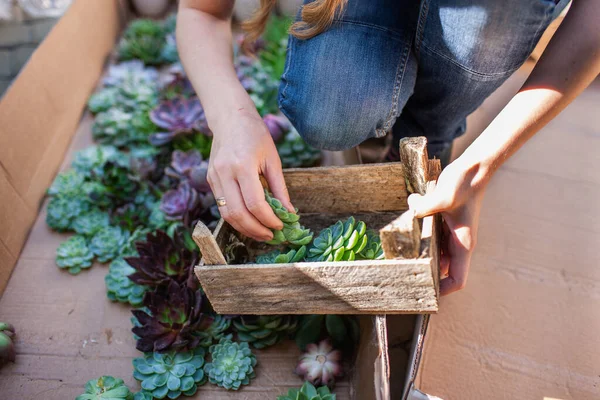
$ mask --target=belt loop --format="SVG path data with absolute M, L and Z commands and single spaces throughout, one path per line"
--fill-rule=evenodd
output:
M 428 13 L 429 5 L 430 0 L 421 0 L 419 15 L 418 20 L 417 28 L 415 36 L 415 54 L 418 59 L 421 43 L 423 38 L 423 34 L 424 28 Z

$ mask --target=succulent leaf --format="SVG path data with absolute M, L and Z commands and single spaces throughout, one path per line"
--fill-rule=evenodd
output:
M 327 338 L 331 338 L 334 347 L 348 351 L 353 351 L 356 347 L 359 341 L 359 326 L 358 321 L 355 316 L 347 315 L 305 315 L 300 318 L 298 330 L 295 336 L 296 343 L 301 350 L 305 350 L 307 345 L 311 343 L 316 343 L 320 340 Z
M 53 196 L 48 204 L 46 219 L 47 224 L 53 229 L 59 231 L 67 231 L 72 229 L 72 225 L 76 217 L 90 209 L 90 203 L 88 198 L 82 193 L 76 193 L 78 194 Z
M 172 189 L 168 191 L 162 196 L 160 208 L 165 214 L 167 220 L 182 220 L 186 214 L 195 208 L 201 200 L 196 190 L 192 187 L 188 181 L 184 181 L 179 183 L 176 189 Z
M 289 389 L 289 390 L 287 395 L 282 395 L 277 397 L 277 400 L 336 400 L 336 395 L 331 393 L 328 387 L 324 386 L 317 388 L 309 382 L 304 382 L 303 386 L 299 389 L 295 388 Z
M 130 23 L 124 33 L 118 45 L 118 54 L 120 60 L 127 60 L 138 59 L 149 65 L 158 65 L 163 63 L 162 50 L 165 43 L 165 30 L 160 22 L 149 19 L 137 19 Z
M 231 326 L 232 319 L 222 315 L 216 315 L 213 320 L 213 321 L 205 330 L 198 331 L 193 334 L 201 339 L 199 345 L 207 348 L 221 339 L 226 336 L 230 339 L 231 335 L 225 335 Z
M 329 340 L 324 340 L 316 344 L 310 344 L 306 346 L 306 352 L 300 356 L 298 364 L 295 371 L 304 380 L 309 382 L 313 385 L 318 386 L 325 385 L 331 388 L 335 385 L 335 379 L 343 375 L 343 371 L 341 362 L 342 358 L 341 351 L 334 349 Z M 316 389 L 314 395 L 317 395 Z
M 92 237 L 100 230 L 109 226 L 110 224 L 110 217 L 107 213 L 96 208 L 93 208 L 87 212 L 79 215 L 76 217 L 72 224 L 73 230 L 77 233 L 88 237 Z
M 310 167 L 316 165 L 321 159 L 321 152 L 318 150 L 308 145 L 296 131 L 292 129 L 277 146 L 277 150 L 281 160 L 283 168 L 287 168 Z
M 109 376 L 102 376 L 102 377 L 88 381 L 85 386 L 85 393 L 76 397 L 76 400 L 133 400 L 133 395 L 122 379 Z
M 119 258 L 110 263 L 108 273 L 105 277 L 105 281 L 107 292 L 107 297 L 112 301 L 117 301 L 123 303 L 128 303 L 135 307 L 139 306 L 143 303 L 144 295 L 149 289 L 147 286 L 139 285 L 130 280 L 129 275 L 136 271 L 121 258 Z
M 265 199 L 279 219 L 283 222 L 283 228 L 280 230 L 273 230 L 274 236 L 272 240 L 265 242 L 272 245 L 287 244 L 291 247 L 295 247 L 299 248 L 310 243 L 313 238 L 312 232 L 299 224 L 299 215 L 288 211 L 279 200 L 271 196 L 271 195 L 265 188 Z
M 296 331 L 298 324 L 298 317 L 290 315 L 260 316 L 250 316 L 246 315 L 237 317 L 232 321 L 234 330 L 237 334 L 239 340 L 250 344 L 255 348 L 262 349 L 278 343 L 284 339 L 290 336 Z
M 7 361 L 14 362 L 16 358 L 16 354 L 13 339 L 15 335 L 15 328 L 11 324 L 0 322 L 0 366 L 4 365 Z
M 60 269 L 65 269 L 72 274 L 77 274 L 83 269 L 91 267 L 94 256 L 88 245 L 84 236 L 78 235 L 74 235 L 59 245 L 56 251 L 56 264 Z
M 211 189 L 207 180 L 208 162 L 203 159 L 199 150 L 195 149 L 192 149 L 186 152 L 175 150 L 172 154 L 172 158 L 171 165 L 165 169 L 165 174 L 179 180 L 187 180 L 194 189 L 201 193 L 205 193 L 210 192 Z
M 47 192 L 50 195 L 62 195 L 66 196 L 69 195 L 78 194 L 81 190 L 81 186 L 85 180 L 85 176 L 74 169 L 71 169 L 67 171 L 58 174 L 50 187 Z
M 212 356 L 212 361 L 204 366 L 204 370 L 210 382 L 214 384 L 229 390 L 237 390 L 243 385 L 248 385 L 255 376 L 254 368 L 257 362 L 248 345 L 245 341 L 241 343 L 233 342 L 226 338 L 222 338 L 219 343 L 211 346 L 209 350 Z
M 129 237 L 129 232 L 125 231 L 118 227 L 108 226 L 98 231 L 90 241 L 89 248 L 93 254 L 97 256 L 99 262 L 105 263 L 118 257 L 126 244 Z

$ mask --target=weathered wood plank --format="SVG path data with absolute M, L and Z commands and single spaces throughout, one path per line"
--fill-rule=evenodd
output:
M 428 156 L 426 147 L 427 143 L 426 138 L 422 137 L 408 137 L 400 140 L 400 157 L 404 166 L 404 176 L 406 179 L 408 192 L 413 193 L 425 194 L 427 178 L 429 177 L 428 166 L 429 168 Z
M 381 243 L 386 259 L 402 258 L 409 259 L 418 257 L 420 251 L 421 233 L 418 221 L 413 210 L 408 210 L 395 220 L 380 230 Z
M 437 302 L 431 276 L 431 259 L 419 259 L 415 260 L 394 260 L 281 264 L 249 264 L 241 266 L 227 265 L 212 266 L 202 265 L 196 267 L 195 271 L 215 310 L 223 314 L 327 314 L 428 313 L 437 312 Z
M 208 227 L 201 222 L 198 222 L 194 229 L 192 236 L 193 239 L 201 251 L 203 257 L 202 258 L 201 263 L 208 265 L 225 265 L 227 263 L 219 245 L 215 239 L 215 237 Z M 215 230 L 215 232 L 220 231 L 225 221 L 221 220 Z

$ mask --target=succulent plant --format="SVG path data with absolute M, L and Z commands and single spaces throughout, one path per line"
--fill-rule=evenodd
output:
M 92 128 L 92 135 L 95 140 L 102 144 L 113 145 L 119 147 L 126 145 L 130 141 L 128 131 L 130 129 L 132 122 L 133 114 L 125 111 L 119 108 L 111 108 L 106 111 L 98 113 L 95 118 Z
M 105 263 L 118 257 L 126 244 L 129 237 L 129 232 L 125 231 L 118 227 L 108 226 L 98 231 L 90 241 L 89 248 L 93 254 L 97 256 L 99 262 Z
M 102 377 L 88 381 L 85 386 L 85 393 L 77 396 L 75 400 L 133 400 L 133 395 L 122 379 L 109 376 L 102 376 Z
M 272 70 L 264 65 L 257 58 L 240 55 L 236 59 L 235 66 L 238 78 L 243 87 L 249 94 L 261 116 L 278 112 L 277 99 L 277 95 L 279 84 L 279 79 L 273 79 L 272 74 Z
M 153 287 L 163 284 L 167 284 L 172 280 L 178 283 L 184 283 L 189 279 L 190 271 L 198 260 L 198 253 L 190 250 L 186 247 L 181 234 L 175 234 L 173 238 L 169 237 L 164 231 L 159 230 L 155 232 L 147 234 L 145 241 L 140 241 L 136 243 L 136 248 L 138 253 L 138 257 L 128 257 L 124 260 L 135 270 L 128 276 L 132 281 L 140 285 L 145 285 Z
M 97 233 L 100 230 L 110 225 L 110 218 L 109 214 L 96 208 L 91 208 L 88 212 L 81 214 L 75 218 L 72 224 L 72 229 L 77 233 L 87 237 L 91 237 Z
M 174 33 L 170 33 L 165 36 L 165 42 L 162 49 L 161 53 L 161 57 L 164 63 L 174 63 L 179 61 L 179 56 L 176 41 L 176 37 Z
M 153 400 L 154 398 L 151 392 L 149 392 L 142 390 L 143 391 L 136 392 L 134 395 L 133 400 Z
M 253 316 L 244 315 L 236 318 L 232 321 L 238 340 L 251 344 L 254 348 L 261 349 L 271 346 L 278 343 L 295 332 L 298 325 L 298 317 L 291 315 L 275 315 Z
M 118 45 L 118 54 L 120 60 L 127 60 L 138 59 L 149 65 L 158 65 L 163 62 L 162 53 L 162 49 L 165 43 L 165 32 L 163 27 L 159 22 L 149 19 L 138 19 L 131 22 L 125 31 Z
M 295 370 L 296 374 L 300 375 L 303 380 L 307 381 L 316 386 L 326 385 L 331 388 L 335 385 L 335 378 L 339 377 L 343 375 L 343 371 L 341 363 L 342 357 L 341 351 L 333 348 L 330 341 L 327 339 L 315 344 L 314 343 L 306 345 L 306 352 L 300 356 L 298 365 Z
M 81 186 L 85 180 L 85 176 L 74 169 L 69 170 L 58 174 L 50 187 L 46 192 L 50 195 L 69 195 L 76 194 L 81 192 Z
M 195 394 L 198 386 L 203 385 L 207 380 L 203 368 L 205 364 L 205 351 L 201 346 L 193 350 L 182 352 L 171 351 L 166 353 L 152 353 L 148 352 L 141 358 L 137 358 L 133 360 L 134 371 L 133 375 L 135 379 L 141 382 L 141 386 L 144 391 L 151 394 L 155 399 L 163 399 L 165 398 L 174 399 L 182 395 L 191 396 Z
M 308 250 L 307 261 L 352 261 L 356 259 L 357 254 L 359 254 L 367 247 L 368 240 L 366 224 L 361 221 L 357 222 L 353 216 L 344 221 L 338 221 L 333 225 L 320 232 L 311 245 Z
M 267 127 L 274 141 L 276 142 L 282 139 L 287 132 L 289 132 L 292 126 L 288 119 L 282 115 L 278 115 L 268 114 L 262 118 Z
M 203 298 L 202 293 L 194 291 L 185 285 L 180 285 L 171 280 L 168 285 L 159 286 L 154 292 L 148 292 L 145 297 L 144 304 L 150 311 L 152 315 L 140 310 L 133 310 L 132 312 L 142 326 L 133 328 L 132 332 L 139 337 L 135 348 L 143 352 L 164 352 L 170 350 L 190 349 L 197 346 L 200 339 L 193 335 L 194 331 L 200 330 L 212 322 L 211 318 L 207 318 L 201 311 Z
M 164 86 L 161 92 L 161 96 L 165 99 L 173 99 L 179 97 L 189 98 L 196 95 L 193 87 L 186 75 L 181 64 L 174 64 L 169 70 L 163 84 Z
M 166 175 L 181 180 L 187 180 L 194 189 L 200 193 L 208 193 L 211 189 L 207 180 L 208 162 L 203 159 L 199 150 L 192 149 L 186 152 L 175 150 L 172 154 L 171 164 L 165 170 Z
M 106 111 L 111 108 L 116 106 L 119 101 L 119 88 L 109 87 L 100 90 L 91 95 L 89 99 L 87 104 L 90 111 L 95 114 Z
M 300 389 L 295 388 L 289 389 L 288 394 L 286 395 L 277 396 L 277 400 L 336 400 L 336 395 L 331 393 L 327 386 L 322 386 L 317 388 L 309 382 L 305 382 Z
M 347 352 L 351 352 L 355 349 L 360 337 L 360 329 L 358 321 L 355 316 L 347 315 L 306 315 L 301 317 L 298 329 L 295 336 L 296 343 L 301 350 L 305 350 L 307 345 L 311 343 L 316 343 L 321 340 L 326 338 L 330 338 L 334 346 Z
M 237 390 L 243 385 L 248 385 L 255 376 L 254 368 L 257 362 L 248 345 L 245 341 L 241 343 L 233 342 L 226 338 L 222 338 L 219 343 L 211 346 L 209 351 L 212 357 L 212 361 L 206 364 L 204 368 L 210 383 L 214 384 L 229 390 Z
M 129 79 L 133 76 L 138 80 L 150 85 L 156 83 L 159 79 L 159 73 L 154 67 L 146 67 L 143 61 L 139 60 L 129 60 L 131 61 L 126 61 L 116 64 L 109 65 L 106 75 L 103 79 L 102 83 L 108 87 L 119 87 L 125 80 Z
M 231 326 L 232 319 L 222 315 L 215 315 L 211 324 L 203 330 L 194 332 L 194 335 L 200 338 L 199 345 L 208 348 L 214 343 L 227 336 L 226 333 Z
M 210 135 L 211 133 L 207 124 L 203 109 L 197 97 L 187 98 L 178 97 L 173 99 L 164 101 L 151 111 L 150 116 L 151 121 L 160 129 L 164 130 L 153 134 L 149 138 L 152 144 L 156 146 L 160 146 L 170 142 L 178 136 L 198 132 Z
M 293 247 L 298 247 L 309 244 L 312 240 L 313 236 L 312 232 L 299 224 L 299 215 L 288 211 L 279 200 L 271 196 L 271 195 L 265 188 L 265 199 L 279 219 L 283 222 L 283 226 L 282 230 L 273 230 L 273 239 L 265 243 L 275 245 L 284 244 L 288 244 Z
M 104 193 L 110 197 L 114 205 L 119 205 L 131 202 L 135 197 L 140 186 L 139 182 L 134 179 L 129 168 L 118 164 L 115 162 L 109 161 L 104 164 L 99 181 L 107 191 Z
M 88 198 L 80 193 L 75 195 L 55 196 L 49 201 L 47 209 L 46 222 L 51 228 L 57 231 L 66 231 L 72 229 L 72 224 L 78 215 L 87 212 L 90 208 L 90 203 Z
M 193 149 L 198 150 L 204 159 L 208 159 L 212 146 L 212 136 L 208 136 L 204 134 L 200 133 L 193 133 L 189 135 L 181 135 L 175 138 L 172 143 L 174 150 L 184 151 L 188 151 Z
M 194 209 L 199 203 L 201 199 L 195 189 L 192 188 L 188 181 L 184 181 L 179 183 L 176 189 L 172 189 L 168 191 L 162 196 L 160 209 L 165 213 L 167 221 L 182 220 L 187 212 Z
M 75 153 L 74 158 L 71 165 L 74 170 L 87 177 L 94 175 L 99 176 L 102 172 L 102 168 L 107 161 L 118 159 L 118 150 L 112 146 L 90 146 Z
M 148 227 L 154 230 L 165 229 L 171 223 L 166 218 L 166 214 L 161 210 L 159 201 L 155 205 L 150 208 L 150 213 L 147 222 Z
M 158 99 L 158 89 L 156 81 L 147 81 L 144 76 L 137 74 L 129 74 L 124 77 L 119 85 L 115 105 L 127 111 L 132 112 L 138 110 L 143 110 L 147 111 L 156 106 Z
M 139 285 L 130 280 L 128 276 L 136 271 L 121 258 L 118 258 L 111 262 L 108 273 L 105 277 L 105 281 L 107 292 L 107 297 L 112 301 L 117 301 L 123 303 L 129 303 L 133 306 L 140 306 L 143 302 L 144 295 L 150 289 L 146 286 Z
M 16 353 L 14 344 L 13 339 L 15 335 L 15 329 L 11 324 L 0 322 L 0 366 L 4 365 L 7 361 L 14 362 L 16 358 Z
M 297 131 L 293 129 L 288 133 L 286 134 L 284 140 L 277 145 L 277 150 L 281 160 L 282 167 L 285 168 L 310 167 L 316 165 L 321 159 L 321 152 L 318 150 L 308 145 L 297 132 Z
M 91 267 L 94 256 L 87 244 L 85 237 L 78 235 L 74 235 L 59 245 L 56 251 L 56 263 L 59 268 L 63 269 L 67 269 L 69 273 L 74 274 L 81 272 L 81 270 Z
M 377 260 L 385 258 L 382 246 L 380 237 L 378 233 L 372 230 L 367 230 L 366 237 L 367 235 L 367 244 L 365 248 L 360 252 L 356 255 L 356 259 L 363 260 L 361 259 L 370 260 Z
M 281 253 L 278 249 L 271 252 L 261 255 L 256 258 L 256 263 L 261 264 L 288 263 L 292 263 L 299 262 L 303 261 L 306 254 L 306 246 L 301 246 L 298 250 L 291 249 L 285 253 Z

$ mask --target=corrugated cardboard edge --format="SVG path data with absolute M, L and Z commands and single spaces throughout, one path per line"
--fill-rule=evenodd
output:
M 0 102 L 0 192 L 2 196 L 0 209 L 0 295 L 3 291 L 37 214 L 46 190 L 54 177 L 77 128 L 88 97 L 92 92 L 126 18 L 126 2 L 118 0 L 76 0 L 36 50 L 26 65 Z

